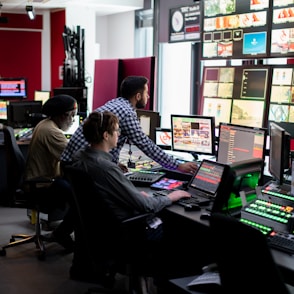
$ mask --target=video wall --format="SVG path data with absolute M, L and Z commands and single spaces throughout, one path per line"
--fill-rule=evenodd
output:
M 227 59 L 245 59 L 294 56 L 294 0 L 288 0 L 203 0 L 202 3 L 202 59 L 218 59 L 222 58 Z
M 259 127 L 267 127 L 268 121 L 277 121 L 294 122 L 294 65 L 289 65 L 277 66 L 279 65 L 267 66 L 253 66 L 204 67 L 203 75 L 201 100 L 202 102 L 202 111 L 203 115 L 215 116 L 215 123 L 217 127 L 220 122 Z

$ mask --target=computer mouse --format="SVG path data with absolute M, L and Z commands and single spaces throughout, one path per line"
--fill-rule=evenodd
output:
M 195 204 L 186 204 L 184 207 L 185 211 L 197 211 L 201 210 L 201 207 L 199 205 Z
M 208 213 L 205 212 L 201 214 L 200 219 L 203 220 L 209 220 L 209 219 L 211 215 L 212 214 Z

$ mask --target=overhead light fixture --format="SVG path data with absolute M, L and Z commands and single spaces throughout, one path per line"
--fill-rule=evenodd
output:
M 36 17 L 35 16 L 34 10 L 32 5 L 27 5 L 26 8 L 27 13 L 31 21 L 32 20 Z
M 1 16 L 1 12 L 2 6 L 3 6 L 1 2 L 0 3 L 0 23 L 7 23 L 8 22 L 8 18 L 3 16 Z

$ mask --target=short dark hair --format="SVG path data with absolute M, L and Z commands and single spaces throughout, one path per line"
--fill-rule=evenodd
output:
M 119 120 L 117 116 L 111 112 L 107 111 L 101 112 L 94 111 L 87 117 L 83 125 L 83 133 L 86 140 L 90 143 L 99 143 L 103 141 L 103 135 L 105 131 L 112 135 L 115 130 L 116 126 L 119 122 Z
M 127 76 L 122 82 L 120 88 L 120 92 L 122 97 L 128 99 L 129 99 L 139 92 L 143 93 L 146 84 L 149 82 L 148 78 L 147 78 L 143 76 Z

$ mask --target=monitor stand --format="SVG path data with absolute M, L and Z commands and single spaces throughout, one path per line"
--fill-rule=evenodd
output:
M 197 153 L 195 152 L 190 152 L 194 159 L 194 161 L 198 161 L 199 159 L 199 157 Z

